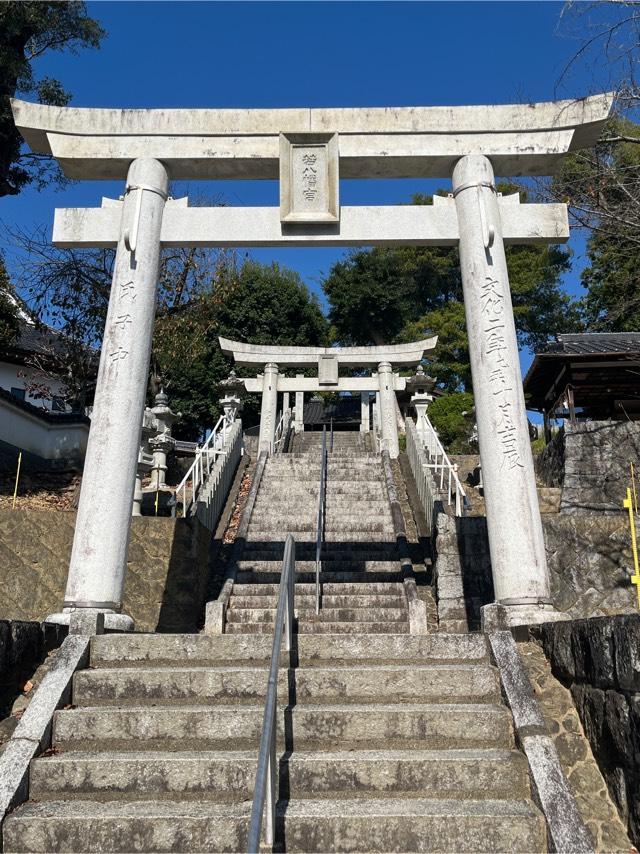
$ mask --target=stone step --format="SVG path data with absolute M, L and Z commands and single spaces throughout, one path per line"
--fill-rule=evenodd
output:
M 278 715 L 278 739 L 281 744 L 287 729 L 294 733 L 296 750 L 304 747 L 365 748 L 377 749 L 383 744 L 385 749 L 414 747 L 422 749 L 484 747 L 513 748 L 513 736 L 510 712 L 504 707 L 487 703 L 448 704 L 444 703 L 359 704 L 296 705 L 286 713 L 287 723 L 283 712 Z M 257 745 L 261 734 L 264 710 L 261 704 L 253 706 L 216 704 L 199 706 L 174 705 L 168 706 L 83 707 L 55 712 L 53 730 L 53 746 L 62 750 L 81 749 L 165 749 L 170 745 L 175 749 L 247 749 Z
M 91 643 L 91 667 L 127 667 L 156 665 L 185 666 L 196 663 L 211 664 L 270 661 L 272 639 L 267 637 L 235 638 L 224 636 L 132 633 L 95 636 Z M 488 660 L 488 650 L 485 636 L 481 634 L 435 634 L 376 638 L 329 636 L 299 638 L 297 654 L 301 666 L 325 662 L 404 662 L 408 663 L 481 662 Z
M 333 595 L 321 591 L 322 608 L 326 610 L 339 609 L 357 609 L 406 608 L 406 599 L 402 590 L 392 595 L 386 594 L 379 595 L 371 594 L 358 595 L 354 594 L 344 595 Z M 277 594 L 267 595 L 268 594 L 248 596 L 236 591 L 241 590 L 242 585 L 236 585 L 230 600 L 230 607 L 235 610 L 268 608 L 277 609 L 278 598 Z M 301 594 L 296 591 L 295 600 L 295 609 L 315 609 L 316 599 L 315 593 Z
M 388 560 L 330 560 L 322 558 L 321 569 L 333 572 L 340 571 L 394 571 L 398 571 L 398 561 Z M 240 571 L 250 571 L 255 569 L 259 571 L 274 571 L 280 573 L 282 566 L 282 560 L 272 560 L 256 561 L 243 559 L 236 562 L 236 568 Z M 315 572 L 315 560 L 296 560 L 296 573 L 305 572 Z M 330 591 L 338 593 L 365 593 L 365 590 Z M 310 587 L 308 592 L 312 592 Z
M 327 597 L 356 596 L 374 596 L 379 598 L 404 599 L 403 587 L 402 583 L 372 583 L 367 585 L 343 583 L 339 584 L 323 583 L 322 589 L 325 602 Z M 242 584 L 236 583 L 233 588 L 233 595 L 253 597 L 262 596 L 270 596 L 277 597 L 279 590 L 279 584 Z M 315 584 L 296 583 L 295 588 L 296 602 L 299 596 L 313 596 L 315 602 Z
M 295 615 L 298 620 L 298 628 L 304 623 L 317 622 L 333 623 L 382 622 L 393 622 L 406 620 L 408 614 L 406 605 L 401 608 L 392 608 L 386 607 L 377 609 L 359 608 L 332 609 L 324 607 L 318 615 L 315 614 L 315 608 L 295 608 Z M 235 609 L 231 600 L 231 605 L 226 614 L 227 623 L 275 623 L 276 609 L 267 607 L 254 609 L 243 608 Z
M 395 531 L 389 514 L 389 519 L 368 518 L 366 514 L 362 514 L 359 518 L 343 519 L 338 515 L 326 518 L 324 530 L 326 540 L 329 534 L 347 534 L 346 539 L 361 534 L 383 534 L 390 539 L 394 539 Z M 258 535 L 268 532 L 282 539 L 282 530 L 293 531 L 294 535 L 315 533 L 317 529 L 317 520 L 313 518 L 302 519 L 298 517 L 292 518 L 286 515 L 281 515 L 276 512 L 271 512 L 267 516 L 263 511 L 256 518 L 252 516 L 249 528 L 249 536 Z
M 297 634 L 386 634 L 409 633 L 408 615 L 405 615 L 405 621 L 352 622 L 302 621 L 297 624 Z M 232 634 L 268 634 L 273 635 L 273 624 L 268 622 L 228 622 L 225 627 L 225 633 Z
M 325 541 L 344 544 L 357 543 L 391 543 L 395 546 L 395 538 L 392 531 L 384 531 L 349 530 L 345 531 L 325 531 Z M 268 530 L 259 530 L 250 523 L 248 539 L 253 542 L 270 543 L 270 542 L 279 543 L 284 547 L 284 540 L 287 534 L 291 534 L 295 539 L 304 542 L 313 543 L 315 549 L 315 537 L 309 537 L 310 531 L 298 530 Z
M 237 852 L 246 850 L 251 801 L 238 804 L 217 804 L 209 802 L 160 800 L 100 801 L 75 800 L 29 802 L 12 814 L 4 824 L 4 852 L 87 852 L 110 852 L 116 854 L 139 852 L 185 852 L 222 851 Z
M 325 505 L 327 518 L 336 517 L 358 517 L 365 513 L 369 518 L 378 515 L 382 517 L 390 517 L 390 505 L 388 500 L 379 498 L 364 500 L 353 496 L 329 495 L 325 500 Z M 302 496 L 282 495 L 276 500 L 257 500 L 255 506 L 252 519 L 265 512 L 271 515 L 277 513 L 282 515 L 295 513 L 297 517 L 308 519 L 317 517 L 318 507 L 318 498 L 308 501 Z
M 372 796 L 400 797 L 409 793 L 428 793 L 431 798 L 510 798 L 531 796 L 525 756 L 517 751 L 489 749 L 485 750 L 385 750 L 346 752 L 286 752 L 279 757 L 281 780 L 287 786 L 290 798 L 310 797 L 321 798 L 339 794 L 353 798 Z M 37 759 L 32 765 L 30 775 L 30 794 L 34 800 L 85 798 L 142 800 L 157 797 L 176 797 L 221 802 L 251 799 L 256 771 L 256 751 L 238 751 L 167 752 L 161 751 L 116 751 L 109 753 L 74 751 Z
M 546 825 L 542 816 L 530 802 L 519 800 L 454 800 L 422 799 L 352 800 L 347 798 L 336 800 L 293 800 L 287 805 L 283 820 L 286 851 L 291 852 L 460 852 L 541 852 L 546 850 Z
M 371 583 L 397 583 L 402 580 L 402 575 L 399 562 L 395 571 L 384 571 L 368 570 L 362 571 L 356 570 L 334 571 L 323 569 L 321 576 L 321 583 L 358 583 L 367 586 Z M 238 583 L 243 584 L 277 583 L 281 576 L 281 571 L 261 570 L 239 572 L 236 579 Z M 301 583 L 315 584 L 315 572 L 296 572 L 295 577 L 296 584 Z
M 487 800 L 411 799 L 301 800 L 279 805 L 276 821 L 283 831 L 287 851 L 320 852 L 334 851 L 403 852 L 479 852 L 514 851 L 543 852 L 546 845 L 546 827 L 542 816 L 529 802 L 514 800 Z M 70 852 L 109 852 L 246 851 L 251 803 L 230 804 L 190 801 L 98 801 L 62 800 L 25 804 L 6 820 L 4 831 L 4 851 L 9 853 L 65 851 Z
M 326 486 L 327 495 L 357 495 L 364 498 L 374 495 L 387 498 L 386 485 L 380 480 L 374 480 L 353 482 L 346 481 L 327 481 Z M 270 481 L 266 479 L 261 483 L 258 495 L 258 501 L 264 495 L 268 495 L 276 499 L 283 499 L 283 494 L 278 480 Z M 317 498 L 319 491 L 319 482 L 301 481 L 297 485 L 288 483 L 288 489 L 295 490 L 297 494 L 309 494 Z
M 337 664 L 331 667 L 303 667 L 294 671 L 296 703 L 385 702 L 500 702 L 500 691 L 496 671 L 488 664 L 410 665 L 399 664 L 351 667 Z M 238 666 L 163 668 L 103 668 L 77 672 L 73 682 L 73 702 L 78 707 L 115 704 L 144 706 L 151 702 L 172 702 L 257 704 L 264 701 L 268 678 L 268 667 L 265 661 L 262 667 Z M 278 691 L 280 702 L 287 702 L 288 671 L 283 668 L 279 674 Z

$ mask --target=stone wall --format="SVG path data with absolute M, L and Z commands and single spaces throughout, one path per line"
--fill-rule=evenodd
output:
M 534 466 L 538 482 L 542 485 L 549 487 L 562 487 L 564 482 L 565 464 L 565 432 L 562 427 L 552 438 L 539 454 L 534 455 Z
M 553 601 L 557 608 L 575 618 L 637 612 L 635 588 L 630 583 L 632 560 L 628 522 L 626 516 L 544 514 L 542 518 Z M 437 533 L 435 543 L 436 556 L 435 569 L 440 620 L 466 620 L 471 628 L 479 626 L 480 606 L 494 600 L 486 521 L 484 517 L 455 518 L 441 513 L 436 518 Z
M 533 635 L 541 644 L 551 664 L 554 675 L 570 689 L 585 731 L 614 801 L 627 825 L 631 840 L 640 848 L 640 614 L 542 625 L 532 630 Z
M 208 577 L 210 534 L 196 519 L 139 517 L 132 519 L 128 564 L 124 595 L 124 611 L 134 618 L 138 631 L 190 632 L 198 630 L 202 622 Z M 75 522 L 75 512 L 0 510 L 0 619 L 34 621 L 42 621 L 47 615 L 60 609 L 63 600 Z

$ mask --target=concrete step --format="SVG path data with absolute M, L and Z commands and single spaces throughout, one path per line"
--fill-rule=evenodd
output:
M 325 602 L 327 597 L 358 596 L 367 595 L 387 599 L 399 598 L 403 600 L 404 596 L 402 583 L 374 583 L 364 586 L 360 584 L 336 584 L 324 583 L 322 587 Z M 279 584 L 257 584 L 253 585 L 235 584 L 233 590 L 233 596 L 246 596 L 250 597 L 265 596 L 272 596 L 277 597 L 279 590 Z M 296 602 L 299 596 L 313 596 L 315 602 L 315 584 L 296 584 L 295 588 Z
M 382 480 L 373 479 L 354 483 L 347 481 L 327 481 L 326 486 L 327 494 L 346 495 L 356 495 L 364 497 L 376 495 L 387 498 L 386 488 Z M 258 496 L 258 501 L 265 494 L 277 499 L 284 497 L 278 480 L 273 481 L 265 480 L 261 483 Z M 295 489 L 297 494 L 309 494 L 317 498 L 319 491 L 319 482 L 300 481 L 297 486 L 288 483 L 288 489 Z
M 333 560 L 323 559 L 321 563 L 321 569 L 334 572 L 339 571 L 398 571 L 398 561 L 390 560 Z M 274 571 L 280 573 L 282 566 L 282 560 L 268 560 L 258 561 L 242 559 L 236 562 L 236 568 L 240 571 L 250 571 L 255 569 L 259 571 Z M 296 572 L 315 572 L 315 560 L 300 560 L 296 559 Z M 364 590 L 346 590 L 340 592 L 348 593 L 357 592 L 364 593 Z
M 545 851 L 547 830 L 542 816 L 530 803 L 523 801 L 408 799 L 395 798 L 386 800 L 301 800 L 279 805 L 277 823 L 283 830 L 287 851 L 455 852 Z M 102 852 L 245 851 L 251 803 L 234 804 L 188 801 L 71 801 L 28 803 L 9 816 L 4 827 L 5 852 Z
M 379 595 L 371 594 L 357 595 L 353 594 L 345 595 L 333 595 L 321 592 L 323 609 L 329 610 L 336 609 L 357 609 L 406 608 L 406 599 L 402 590 L 392 595 L 386 594 Z M 278 598 L 277 594 L 247 596 L 242 594 L 241 589 L 242 585 L 236 585 L 230 600 L 230 608 L 237 610 L 246 609 L 277 608 Z M 315 593 L 299 594 L 296 590 L 295 603 L 296 609 L 315 609 L 316 599 Z
M 30 802 L 21 807 L 8 818 L 4 826 L 4 852 L 22 852 L 111 852 L 117 854 L 128 852 L 185 852 L 222 851 L 237 852 L 246 850 L 251 801 L 238 804 L 214 804 L 210 802 L 160 800 L 156 801 L 104 801 L 63 800 L 38 803 Z
M 517 751 L 489 749 L 485 750 L 398 750 L 307 752 L 284 753 L 279 758 L 281 780 L 287 787 L 290 798 L 345 796 L 359 798 L 374 796 L 401 797 L 409 793 L 428 793 L 431 798 L 522 798 L 531 796 L 525 756 Z M 38 759 L 31 765 L 30 792 L 32 799 L 40 801 L 60 798 L 111 799 L 125 798 L 134 800 L 169 797 L 221 802 L 243 801 L 252 797 L 256 768 L 255 750 L 186 752 L 174 751 L 116 751 L 109 753 L 74 751 Z
M 333 571 L 324 568 L 321 575 L 321 583 L 359 583 L 367 586 L 371 583 L 396 583 L 402 580 L 402 575 L 399 562 L 395 570 L 383 571 L 369 570 L 361 571 L 355 570 Z M 245 571 L 237 573 L 237 583 L 244 584 L 277 583 L 281 576 L 281 571 L 259 570 Z M 295 577 L 296 583 L 315 583 L 315 572 L 296 572 Z
M 351 667 L 337 664 L 331 667 L 298 668 L 294 674 L 296 703 L 377 702 L 500 702 L 499 684 L 495 670 L 487 664 L 411 665 L 401 664 Z M 265 661 L 262 667 L 238 666 L 162 668 L 103 668 L 78 672 L 74 677 L 73 690 L 74 704 L 78 707 L 115 704 L 144 706 L 151 702 L 171 703 L 175 702 L 256 704 L 264 701 L 268 678 L 268 669 Z M 288 671 L 283 668 L 279 674 L 278 691 L 281 702 L 287 702 Z
M 270 661 L 272 638 L 234 638 L 225 636 L 133 633 L 129 634 L 112 634 L 93 637 L 91 644 L 91 667 L 127 667 L 157 665 L 178 665 L 251 662 Z M 487 642 L 483 634 L 435 634 L 376 638 L 330 636 L 298 638 L 298 651 L 300 665 L 345 661 L 352 662 L 404 662 L 408 663 L 481 662 L 488 660 Z
M 422 749 L 513 748 L 513 736 L 510 712 L 504 707 L 487 703 L 448 704 L 444 703 L 360 704 L 355 703 L 320 705 L 306 704 L 294 707 L 287 712 L 287 730 L 292 726 L 296 748 L 325 748 L 329 744 L 335 749 L 362 748 L 378 749 L 383 743 L 386 749 L 415 747 Z M 253 706 L 236 705 L 87 707 L 58 711 L 54 715 L 53 746 L 63 750 L 165 749 L 170 745 L 175 749 L 248 749 L 257 745 L 261 734 L 264 710 L 261 704 Z M 283 711 L 278 716 L 278 741 L 282 744 L 285 734 L 285 715 Z
M 298 634 L 386 634 L 409 633 L 408 615 L 405 621 L 352 622 L 306 621 L 299 621 L 296 629 Z M 225 627 L 225 632 L 229 634 L 273 634 L 273 624 L 268 622 L 228 622 Z
M 546 850 L 546 827 L 543 817 L 530 802 L 515 800 L 467 800 L 409 799 L 396 798 L 384 800 L 294 800 L 287 805 L 283 820 L 286 850 L 290 852 L 505 852 L 541 852 Z
M 319 615 L 315 615 L 315 608 L 298 608 L 294 611 L 299 624 L 313 622 L 338 623 L 377 622 L 389 622 L 404 621 L 409 617 L 406 605 L 401 608 L 391 608 L 387 607 L 375 609 L 363 608 L 355 608 L 333 609 L 323 607 Z M 227 612 L 227 623 L 275 623 L 276 608 L 261 608 L 253 609 L 243 608 L 235 609 L 231 600 L 231 606 Z
M 384 531 L 349 530 L 345 531 L 325 531 L 325 541 L 344 543 L 392 543 L 395 547 L 395 538 L 392 531 Z M 287 534 L 291 534 L 296 540 L 309 542 L 313 541 L 315 548 L 315 536 L 310 538 L 311 531 L 297 530 L 261 530 L 250 524 L 249 529 L 249 541 L 267 543 L 271 542 L 280 543 L 284 546 L 284 540 Z
M 364 534 L 384 534 L 387 538 L 395 539 L 395 530 L 392 523 L 390 513 L 388 519 L 380 519 L 362 514 L 358 519 L 352 518 L 343 519 L 338 516 L 332 516 L 326 519 L 325 526 L 325 540 L 331 534 L 347 535 L 342 537 L 347 539 Z M 252 517 L 249 528 L 249 533 L 252 537 L 254 532 L 258 535 L 268 532 L 282 539 L 282 530 L 291 531 L 298 535 L 302 534 L 317 533 L 317 521 L 314 517 L 304 519 L 271 513 L 267 516 L 262 512 L 256 518 Z

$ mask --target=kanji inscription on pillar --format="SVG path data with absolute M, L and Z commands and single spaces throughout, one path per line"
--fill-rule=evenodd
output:
M 497 417 L 496 432 L 504 460 L 509 469 L 523 468 L 518 445 L 518 432 L 513 410 L 512 393 L 513 389 L 512 373 L 507 357 L 508 350 L 505 335 L 505 296 L 499 281 L 490 275 L 486 275 L 484 280 L 480 285 L 480 301 L 484 338 L 484 353 L 488 370 L 488 379 L 492 395 L 496 405 Z
M 338 134 L 280 134 L 280 204 L 281 222 L 286 223 L 327 223 L 339 221 L 338 182 Z

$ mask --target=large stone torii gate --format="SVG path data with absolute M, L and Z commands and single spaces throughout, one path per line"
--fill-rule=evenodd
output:
M 422 360 L 425 351 L 434 349 L 437 342 L 437 335 L 417 342 L 396 345 L 325 348 L 319 347 L 256 345 L 219 338 L 220 348 L 240 366 L 263 366 L 263 375 L 243 380 L 247 392 L 262 393 L 259 442 L 259 449 L 270 449 L 273 443 L 276 426 L 278 392 L 295 393 L 327 391 L 342 392 L 377 392 L 380 402 L 380 426 L 382 443 L 392 458 L 397 458 L 399 452 L 395 392 L 405 390 L 407 380 L 393 372 L 393 366 L 414 366 Z M 293 368 L 316 368 L 318 373 L 317 377 L 285 377 L 280 374 L 280 367 Z M 377 368 L 377 376 L 341 377 L 339 371 L 341 365 L 351 368 Z
M 566 205 L 521 205 L 518 196 L 500 197 L 493 176 L 551 175 L 567 152 L 594 145 L 610 112 L 612 96 L 605 94 L 579 100 L 502 106 L 252 110 L 139 110 L 62 108 L 12 101 L 16 125 L 34 152 L 54 155 L 70 179 L 125 179 L 124 196 L 118 200 L 103 199 L 101 209 L 56 210 L 53 238 L 55 245 L 74 247 L 118 246 L 63 612 L 51 619 L 68 622 L 71 609 L 103 610 L 107 627 L 131 628 L 132 622 L 121 610 L 140 425 L 147 382 L 161 246 L 288 246 L 459 245 L 495 594 L 513 625 L 549 619 L 552 605 L 529 440 L 504 246 L 509 243 L 564 242 L 569 235 Z M 340 207 L 339 178 L 450 177 L 453 193 L 447 198 L 435 197 L 433 206 Z M 168 199 L 168 180 L 280 178 L 280 208 L 189 208 L 187 199 Z

